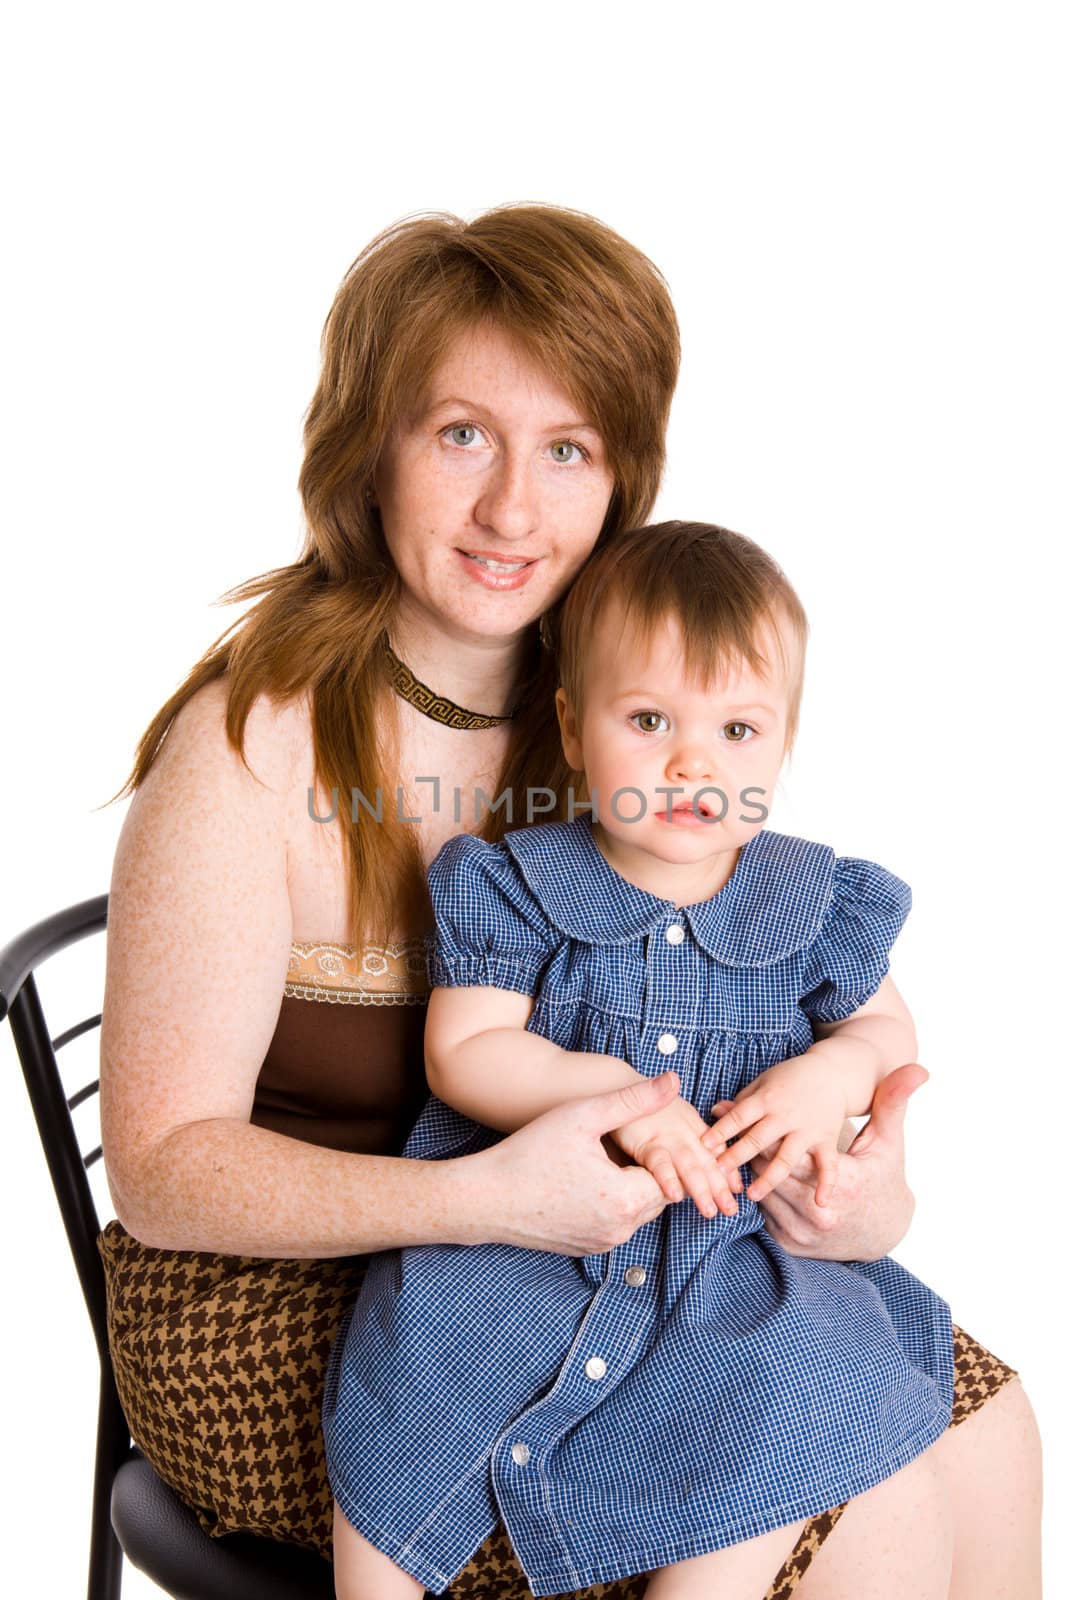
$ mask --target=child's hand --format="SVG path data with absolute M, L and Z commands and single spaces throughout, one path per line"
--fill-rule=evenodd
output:
M 704 1146 L 715 1154 L 724 1173 L 734 1173 L 753 1156 L 781 1142 L 776 1153 L 747 1191 L 753 1202 L 763 1201 L 809 1153 L 817 1170 L 816 1205 L 829 1205 L 837 1179 L 839 1134 L 847 1116 L 846 1084 L 822 1062 L 800 1056 L 777 1064 L 747 1085 L 733 1101 L 721 1101 L 711 1109 L 718 1120 L 704 1137 Z M 726 1149 L 729 1138 L 738 1141 Z
M 703 1119 L 689 1102 L 679 1097 L 659 1111 L 631 1122 L 611 1132 L 613 1141 L 654 1177 L 669 1201 L 681 1201 L 687 1192 L 703 1216 L 711 1218 L 720 1213 L 735 1215 L 737 1208 L 729 1177 L 702 1141 L 710 1132 Z

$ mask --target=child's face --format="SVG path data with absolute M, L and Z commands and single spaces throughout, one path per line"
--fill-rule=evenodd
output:
M 784 757 L 794 666 L 791 649 L 784 659 L 769 628 L 756 643 L 770 665 L 766 678 L 745 663 L 709 686 L 688 675 L 680 629 L 674 618 L 664 625 L 648 651 L 640 651 L 625 630 L 622 607 L 614 601 L 600 618 L 586 658 L 581 728 L 576 726 L 562 689 L 556 697 L 565 754 L 572 767 L 584 772 L 590 793 L 596 789 L 599 819 L 596 836 L 602 852 L 621 875 L 652 892 L 677 901 L 701 899 L 716 893 L 732 872 L 739 849 L 753 838 L 766 819 Z

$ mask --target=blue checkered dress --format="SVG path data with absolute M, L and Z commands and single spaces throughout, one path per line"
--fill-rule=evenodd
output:
M 947 1305 L 889 1258 L 851 1265 L 792 1257 L 769 1237 L 756 1206 L 742 1198 L 737 1217 L 703 1218 L 689 1199 L 673 1205 L 610 1254 L 582 1259 L 499 1246 L 412 1248 L 376 1256 L 333 1354 L 323 1413 L 331 1484 L 345 1515 L 372 1543 L 438 1594 L 503 1519 L 536 1597 L 661 1567 L 823 1511 L 883 1480 L 932 1444 L 950 1420 L 954 1347 Z M 434 985 L 490 985 L 537 996 L 529 1027 L 567 1049 L 613 1053 L 653 1076 L 668 1064 L 680 1074 L 683 1094 L 704 1113 L 773 1064 L 810 1048 L 813 1022 L 843 1020 L 874 993 L 888 971 L 887 955 L 911 903 L 907 886 L 876 865 L 764 830 L 746 846 L 728 883 L 711 901 L 679 908 L 627 883 L 604 861 L 586 820 L 513 831 L 499 846 L 460 836 L 442 849 L 429 874 L 439 931 L 430 971 Z M 411 1158 L 440 1159 L 482 1148 L 499 1137 L 431 1098 L 405 1148 Z

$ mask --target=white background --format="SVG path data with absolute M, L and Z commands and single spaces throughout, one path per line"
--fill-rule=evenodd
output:
M 899 1257 L 948 1297 L 959 1322 L 1022 1372 L 1045 1428 L 1051 1502 L 1064 1492 L 1058 1394 L 1062 1031 L 1059 641 L 1064 441 L 1063 53 L 1054 5 L 853 4 L 476 6 L 187 3 L 183 7 L 37 4 L 8 26 L 2 87 L 5 184 L 3 591 L 4 766 L 0 940 L 56 908 L 105 890 L 124 806 L 98 809 L 123 782 L 143 725 L 234 613 L 208 609 L 222 590 L 297 554 L 301 415 L 315 384 L 319 329 L 340 276 L 366 239 L 403 213 L 440 208 L 467 215 L 504 200 L 544 199 L 592 211 L 644 249 L 668 276 L 683 329 L 684 361 L 659 514 L 717 520 L 754 536 L 779 556 L 808 606 L 814 637 L 800 744 L 773 824 L 884 862 L 913 884 L 915 907 L 894 961 L 933 1077 L 911 1109 L 909 1174 L 920 1208 Z M 92 1346 L 5 1031 L 2 1064 L 7 1292 L 3 1335 L 12 1563 L 37 1571 L 37 1594 L 80 1594 L 95 1411 Z M 100 964 L 63 958 L 57 1026 L 91 1003 Z M 157 1592 L 129 1572 L 127 1597 Z

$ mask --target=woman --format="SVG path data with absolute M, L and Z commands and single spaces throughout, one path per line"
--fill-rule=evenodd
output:
M 658 485 L 678 357 L 677 330 L 665 285 L 645 257 L 594 220 L 550 207 L 491 211 L 468 226 L 440 217 L 401 224 L 370 245 L 343 283 L 325 328 L 323 375 L 308 415 L 301 486 L 309 528 L 302 559 L 234 592 L 260 603 L 212 648 L 146 731 L 129 786 L 137 790 L 115 859 L 102 1044 L 103 1139 L 119 1219 L 104 1235 L 116 1375 L 135 1437 L 158 1471 L 220 1532 L 243 1526 L 327 1549 L 331 1511 L 318 1442 L 322 1368 L 333 1331 L 361 1276 L 360 1256 L 395 1244 L 497 1240 L 582 1255 L 608 1249 L 658 1212 L 662 1199 L 647 1173 L 611 1163 L 600 1134 L 662 1101 L 662 1083 L 561 1107 L 491 1149 L 455 1162 L 409 1163 L 395 1157 L 424 1093 L 421 1053 L 426 866 L 449 835 L 535 821 L 566 788 L 553 715 L 552 609 L 597 541 L 648 518 Z M 1011 1371 L 963 1339 L 960 1417 L 989 1402 L 891 1483 L 857 1500 L 803 1582 L 795 1582 L 836 1519 L 810 1529 L 774 1592 L 824 1600 L 840 1594 L 919 1593 L 922 1575 L 955 1558 L 977 1597 L 999 1570 L 1018 1596 L 1031 1592 L 1035 1447 L 1028 1407 Z M 821 1234 L 804 1184 L 784 1189 L 767 1215 L 789 1249 L 849 1258 L 886 1252 L 907 1223 L 898 1122 L 917 1067 L 890 1082 L 842 1180 L 845 1199 Z M 453 1586 L 458 1595 L 523 1593 L 502 1532 Z M 999 1505 L 1010 1459 L 1016 1500 L 1002 1517 L 973 1488 L 996 1457 Z

